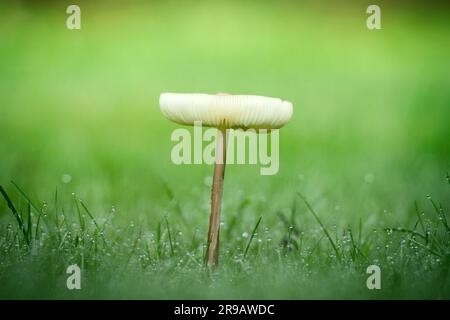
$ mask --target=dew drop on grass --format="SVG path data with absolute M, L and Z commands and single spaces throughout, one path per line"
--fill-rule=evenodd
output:
M 426 195 L 426 199 L 431 200 L 431 196 L 432 195 L 428 194 Z
M 374 174 L 370 173 L 367 173 L 364 177 L 364 181 L 369 184 L 373 183 L 375 179 Z
M 62 175 L 61 179 L 63 183 L 67 184 L 71 182 L 72 178 L 70 174 L 65 173 L 65 174 Z

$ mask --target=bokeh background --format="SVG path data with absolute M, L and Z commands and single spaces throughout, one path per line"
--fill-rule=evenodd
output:
M 377 1 L 381 8 L 382 30 L 367 30 L 367 1 L 340 2 L 242 1 L 213 2 L 75 1 L 81 8 L 81 30 L 67 30 L 66 25 L 68 1 L 32 2 L 11 1 L 0 3 L 0 183 L 17 198 L 10 181 L 14 181 L 40 202 L 51 202 L 57 189 L 67 211 L 72 207 L 71 194 L 76 193 L 97 216 L 107 215 L 113 206 L 117 212 L 115 223 L 126 225 L 132 222 L 152 227 L 166 214 L 175 229 L 188 233 L 197 228 L 206 236 L 212 167 L 207 165 L 174 165 L 170 160 L 170 133 L 179 126 L 165 119 L 159 110 L 158 100 L 160 92 L 190 92 L 252 94 L 280 97 L 294 102 L 294 117 L 280 132 L 280 172 L 274 176 L 260 176 L 258 166 L 228 166 L 225 181 L 223 218 L 225 231 L 232 216 L 238 219 L 238 233 L 251 229 L 258 217 L 263 216 L 263 226 L 275 229 L 284 227 L 277 214 L 290 208 L 298 190 L 309 199 L 326 224 L 341 226 L 363 224 L 364 231 L 400 223 L 413 223 L 415 201 L 426 207 L 426 195 L 430 194 L 448 208 L 449 198 L 445 178 L 450 162 L 450 34 L 448 5 L 436 3 Z M 4 201 L 0 201 L 0 220 L 12 220 Z M 250 205 L 238 211 L 243 199 L 249 199 Z M 167 185 L 181 209 L 176 211 Z M 225 247 L 228 235 L 224 231 L 221 238 Z M 305 215 L 301 222 L 313 218 Z

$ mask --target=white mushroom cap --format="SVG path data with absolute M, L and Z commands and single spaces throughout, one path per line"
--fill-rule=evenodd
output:
M 203 126 L 207 126 L 220 128 L 265 129 L 273 129 L 280 128 L 290 120 L 293 112 L 293 106 L 291 102 L 276 98 L 252 95 L 202 94 L 195 93 L 191 94 L 171 93 L 162 93 L 160 96 L 160 108 L 163 114 L 170 120 L 180 124 L 191 125 L 200 120 Z

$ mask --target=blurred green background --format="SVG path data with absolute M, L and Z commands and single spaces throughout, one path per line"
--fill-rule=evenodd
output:
M 425 196 L 430 193 L 448 208 L 449 198 L 444 178 L 450 163 L 450 46 L 449 9 L 441 4 L 380 2 L 382 30 L 368 30 L 366 25 L 368 1 L 346 3 L 269 1 L 190 2 L 76 1 L 81 8 L 81 30 L 67 30 L 66 25 L 68 1 L 36 3 L 30 2 L 2 2 L 0 9 L 0 183 L 17 198 L 9 181 L 13 180 L 35 199 L 52 202 L 56 187 L 63 198 L 69 199 L 73 191 L 99 216 L 107 214 L 113 205 L 117 211 L 117 223 L 127 224 L 132 220 L 152 226 L 166 213 L 176 229 L 192 230 L 195 225 L 206 236 L 212 166 L 202 165 L 175 166 L 170 160 L 170 133 L 179 126 L 165 119 L 159 110 L 158 100 L 160 92 L 190 92 L 252 94 L 279 97 L 294 102 L 294 117 L 280 132 L 280 172 L 274 176 L 260 176 L 258 166 L 228 166 L 225 181 L 223 218 L 226 225 L 243 199 L 253 200 L 239 219 L 239 231 L 248 230 L 261 215 L 265 227 L 283 228 L 276 214 L 290 207 L 298 190 L 308 197 L 326 224 L 357 224 L 361 218 L 365 230 L 394 223 L 412 221 L 414 200 L 425 204 Z M 164 184 L 170 186 L 181 208 L 181 217 L 173 214 Z M 0 215 L 6 221 L 12 220 L 4 202 L 0 200 Z M 68 199 L 66 207 L 74 206 Z
M 129 215 L 151 214 L 151 207 L 161 204 L 159 176 L 164 176 L 177 190 L 177 195 L 186 195 L 203 186 L 203 177 L 213 174 L 210 166 L 174 166 L 170 161 L 170 132 L 178 126 L 162 118 L 157 101 L 161 92 L 228 92 L 238 94 L 258 94 L 279 97 L 292 101 L 295 107 L 293 120 L 281 131 L 280 171 L 278 176 L 260 177 L 257 167 L 243 168 L 228 166 L 226 192 L 231 192 L 230 184 L 244 190 L 253 189 L 256 179 L 258 188 L 278 187 L 270 197 L 283 197 L 284 191 L 299 183 L 317 193 L 329 191 L 341 202 L 351 201 L 356 206 L 365 206 L 380 195 L 384 199 L 378 206 L 395 206 L 399 196 L 412 200 L 432 191 L 439 192 L 438 181 L 449 168 L 450 150 L 449 136 L 450 78 L 448 11 L 425 6 L 382 4 L 382 30 L 369 31 L 366 27 L 366 2 L 355 2 L 345 5 L 324 3 L 303 5 L 291 2 L 229 2 L 225 3 L 193 2 L 130 3 L 81 1 L 82 30 L 66 29 L 66 3 L 47 3 L 3 4 L 1 8 L 0 31 L 0 155 L 0 180 L 4 185 L 13 180 L 42 198 L 47 198 L 61 182 L 62 174 L 70 174 L 72 181 L 64 187 L 95 201 L 98 206 L 116 205 Z M 364 181 L 365 174 L 374 175 L 370 186 Z M 360 210 L 353 208 L 351 215 L 361 214 Z M 361 199 L 353 198 L 360 192 L 364 193 Z

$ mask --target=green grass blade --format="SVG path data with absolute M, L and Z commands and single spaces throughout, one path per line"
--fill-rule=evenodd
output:
M 441 258 L 442 258 L 442 255 L 438 252 L 433 250 L 427 246 L 417 241 L 412 238 L 410 238 L 410 242 L 411 241 L 425 249 L 431 253 Z
M 102 230 L 96 221 L 94 217 L 90 211 L 87 207 L 82 200 L 79 200 L 80 203 L 83 208 L 93 222 L 100 235 L 104 242 L 105 243 L 107 242 L 102 231 Z
M 323 224 L 316 213 L 307 200 L 302 194 L 298 193 L 297 193 L 300 198 L 304 201 L 307 207 L 314 217 L 321 227 L 325 235 L 328 239 L 331 245 L 336 254 L 336 256 L 340 261 L 340 254 L 337 248 L 328 231 Z
M 408 233 L 414 236 L 420 237 L 421 238 L 426 241 L 427 240 L 426 236 L 423 235 L 415 231 L 400 227 L 396 227 L 398 228 L 386 228 L 385 231 L 392 231 L 404 233 Z
M 23 234 L 25 239 L 27 239 L 27 236 L 23 220 L 21 215 L 19 214 L 3 187 L 0 184 L 0 192 L 5 200 L 7 204 L 7 205 L 15 218 L 16 218 L 19 228 Z
M 77 200 L 75 193 L 74 195 L 74 200 L 77 213 L 81 230 L 83 235 L 84 235 L 85 227 L 84 218 L 82 216 L 81 211 L 78 204 L 78 198 Z
M 59 229 L 58 222 L 58 191 L 57 186 L 55 189 L 54 203 L 55 225 L 57 229 Z
M 30 203 L 31 207 L 35 210 L 38 215 L 38 218 L 39 220 L 42 213 L 42 210 L 37 207 L 33 202 L 21 188 L 13 181 L 11 181 L 11 182 L 23 197 Z
M 357 251 L 357 247 L 355 242 L 354 239 L 352 230 L 350 226 L 348 226 L 348 231 L 350 238 L 352 247 L 353 261 L 356 257 Z
M 162 248 L 161 243 L 161 221 L 159 221 L 157 225 L 156 232 L 156 240 L 157 252 L 158 260 L 161 256 L 161 252 Z
M 174 255 L 174 250 L 172 240 L 171 234 L 168 221 L 166 217 L 164 217 L 166 225 L 167 231 L 168 231 L 168 235 L 170 247 L 170 251 L 172 256 Z
M 325 236 L 325 234 L 323 234 L 318 241 L 314 244 L 306 258 L 308 259 L 308 258 L 312 256 L 312 255 L 318 247 L 320 244 L 320 243 Z
M 82 200 L 79 200 L 79 202 L 85 211 L 93 222 L 95 226 L 97 229 L 97 230 L 101 231 L 101 229 L 97 222 L 96 221 L 94 217 L 89 210 Z
M 39 239 L 40 237 L 39 228 L 42 215 L 42 214 L 39 213 L 37 219 L 35 230 L 35 239 Z M 30 232 L 31 234 L 31 229 Z
M 450 233 L 450 228 L 447 221 L 446 217 L 443 211 L 444 210 L 440 210 L 434 201 L 431 197 L 432 196 L 427 196 L 438 216 L 440 221 L 442 222 L 448 233 L 449 231 Z
M 27 204 L 27 229 L 26 227 L 27 235 L 27 243 L 31 243 L 32 237 L 32 221 L 31 210 L 31 206 L 29 202 Z
M 262 215 L 258 220 L 254 228 L 250 238 L 245 249 L 244 253 L 243 258 L 245 258 L 248 252 L 252 241 L 255 235 L 260 223 L 262 219 Z
M 417 201 L 414 202 L 415 207 L 415 211 L 418 218 L 419 224 L 421 225 L 422 231 L 425 235 L 427 233 L 426 230 L 425 226 L 422 219 L 420 211 L 418 205 Z

